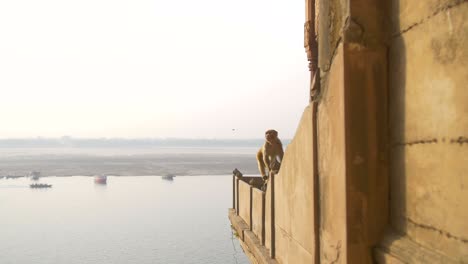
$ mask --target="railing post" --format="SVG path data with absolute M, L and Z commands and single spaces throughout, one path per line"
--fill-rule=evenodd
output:
M 253 210 L 253 188 L 250 184 L 250 205 L 249 222 L 249 230 L 252 231 L 253 229 L 253 214 L 252 216 Z
M 235 185 L 235 181 L 236 177 L 237 176 L 233 175 L 232 186 L 233 186 L 232 195 L 232 208 L 235 209 L 236 209 L 235 199 L 236 195 L 235 188 L 236 190 Z
M 236 178 L 236 212 L 238 216 L 239 214 L 240 211 L 239 210 L 239 178 Z
M 270 194 L 271 194 L 270 200 L 271 202 L 271 211 L 270 209 L 271 215 L 271 227 L 270 225 L 271 231 L 271 240 L 270 253 L 270 257 L 274 259 L 275 257 L 275 208 L 274 195 L 275 197 L 274 190 L 275 190 L 274 185 L 274 173 L 270 172 L 269 183 L 271 190 Z
M 261 239 L 261 245 L 265 246 L 265 206 L 266 208 L 265 197 L 266 193 L 262 191 L 262 222 Z

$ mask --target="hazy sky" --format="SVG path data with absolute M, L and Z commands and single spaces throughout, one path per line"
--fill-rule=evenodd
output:
M 276 128 L 284 139 L 293 137 L 302 113 L 308 102 L 308 70 L 303 45 L 304 1 L 278 0 L 185 0 L 171 1 L 163 0 L 14 0 L 0 2 L 0 138 L 19 137 L 59 137 L 65 135 L 77 137 L 173 137 L 196 138 L 261 138 L 266 129 Z

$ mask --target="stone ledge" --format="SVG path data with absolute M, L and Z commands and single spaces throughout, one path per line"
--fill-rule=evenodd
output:
M 248 256 L 252 263 L 269 264 L 277 264 L 277 261 L 269 257 L 269 251 L 263 246 L 261 244 L 259 240 L 253 232 L 249 230 L 248 226 L 242 218 L 237 215 L 234 209 L 229 209 L 229 218 L 233 227 L 238 234 L 242 248 L 244 249 L 246 255 Z
M 253 255 L 256 259 L 258 263 L 278 264 L 276 263 L 278 262 L 274 259 L 270 258 L 269 251 L 263 246 L 261 244 L 259 240 L 253 232 L 249 231 L 246 230 L 244 234 L 244 241 L 248 246 Z
M 241 217 L 237 215 L 235 209 L 230 208 L 229 211 L 229 216 L 228 214 L 231 223 L 237 233 L 238 236 L 241 241 L 244 241 L 244 232 L 245 230 L 249 230 L 249 226 L 245 223 Z
M 377 263 L 391 264 L 410 263 L 435 263 L 446 264 L 459 263 L 448 257 L 420 245 L 410 239 L 409 237 L 388 232 L 382 241 L 374 250 L 374 257 Z
M 247 244 L 242 241 L 240 241 L 240 244 L 243 250 L 243 251 L 250 261 L 251 264 L 259 264 L 259 263 L 255 257 L 252 253 L 250 249 L 247 245 Z

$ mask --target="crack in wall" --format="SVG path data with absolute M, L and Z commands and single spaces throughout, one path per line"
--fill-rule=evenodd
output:
M 434 139 L 428 139 L 414 140 L 406 142 L 399 142 L 392 144 L 395 146 L 410 146 L 418 144 L 425 144 L 438 143 L 438 139 L 436 138 L 432 138 Z
M 336 255 L 334 259 L 334 260 L 331 261 L 330 264 L 337 263 L 340 257 L 341 251 L 341 241 L 338 241 L 337 245 L 332 249 L 336 250 Z
M 455 139 L 451 139 L 450 142 L 451 143 L 453 143 L 463 145 L 465 143 L 467 143 L 468 145 L 468 137 L 461 136 Z
M 428 230 L 436 232 L 450 239 L 453 239 L 459 241 L 463 243 L 468 243 L 468 239 L 461 237 L 456 236 L 446 231 L 436 228 L 432 226 L 415 222 L 415 221 L 408 217 L 406 217 L 407 221 L 417 227 Z
M 296 243 L 299 247 L 303 249 L 303 250 L 311 255 L 312 255 L 312 253 L 302 245 L 302 243 L 297 240 L 293 237 L 292 238 L 292 234 L 287 233 L 282 227 L 276 224 L 275 227 L 279 229 L 282 232 L 283 236 L 284 236 L 290 239 Z
M 398 32 L 391 35 L 390 38 L 391 39 L 398 37 L 416 27 L 424 23 L 440 13 L 468 2 L 468 0 L 459 0 L 452 3 L 447 4 L 438 8 L 436 8 L 434 12 L 426 17 L 410 25 L 406 28 Z
M 468 137 L 463 136 L 459 136 L 459 137 L 447 139 L 447 141 L 445 137 L 439 138 L 425 139 L 421 139 L 413 140 L 405 142 L 396 142 L 392 144 L 392 147 L 407 146 L 417 145 L 422 144 L 435 144 L 442 143 L 457 144 L 461 145 L 466 144 L 468 144 Z

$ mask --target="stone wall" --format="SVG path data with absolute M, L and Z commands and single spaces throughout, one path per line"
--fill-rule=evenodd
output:
M 239 187 L 239 203 L 238 207 L 239 215 L 247 224 L 250 224 L 250 185 L 246 182 L 241 180 L 240 179 L 238 189 Z
M 265 193 L 260 190 L 256 188 L 252 188 L 252 228 L 251 228 L 254 234 L 258 237 L 260 242 L 264 241 L 264 234 L 265 230 L 264 221 L 264 209 L 265 203 L 264 201 L 265 197 Z
M 389 42 L 390 111 L 391 183 L 391 213 L 392 227 L 399 233 L 427 249 L 438 253 L 453 261 L 468 263 L 468 211 L 466 207 L 468 179 L 468 91 L 465 86 L 468 79 L 468 20 L 468 1 L 445 0 L 416 1 L 400 0 L 393 1 L 391 17 L 391 36 Z
M 345 159 L 344 110 L 344 69 L 343 46 L 340 44 L 337 48 L 336 54 L 332 64 L 330 72 L 323 84 L 325 87 L 322 92 L 322 97 L 318 112 L 318 130 L 319 138 L 318 142 L 320 197 L 320 230 L 321 234 L 320 239 L 320 259 L 325 263 L 346 263 L 347 252 L 346 209 L 346 183 L 345 174 L 346 168 Z
M 467 39 L 468 35 L 468 0 L 435 0 L 421 1 L 399 0 L 386 1 L 370 0 L 333 0 L 318 2 L 319 14 L 314 16 L 318 25 L 320 89 L 305 110 L 293 140 L 286 149 L 280 173 L 275 176 L 274 188 L 268 187 L 265 196 L 265 243 L 258 248 L 268 249 L 277 263 L 468 263 L 468 211 L 465 206 L 468 199 L 468 91 L 465 87 L 468 77 Z M 309 0 L 305 7 L 318 6 Z M 259 237 L 258 225 L 253 233 Z
M 312 150 L 312 105 L 305 109 L 294 138 L 287 147 L 279 174 L 275 176 L 275 223 L 276 245 L 276 258 L 279 263 L 312 263 L 314 259 L 315 249 L 315 233 L 314 228 L 315 224 L 313 199 L 314 195 L 313 161 Z

